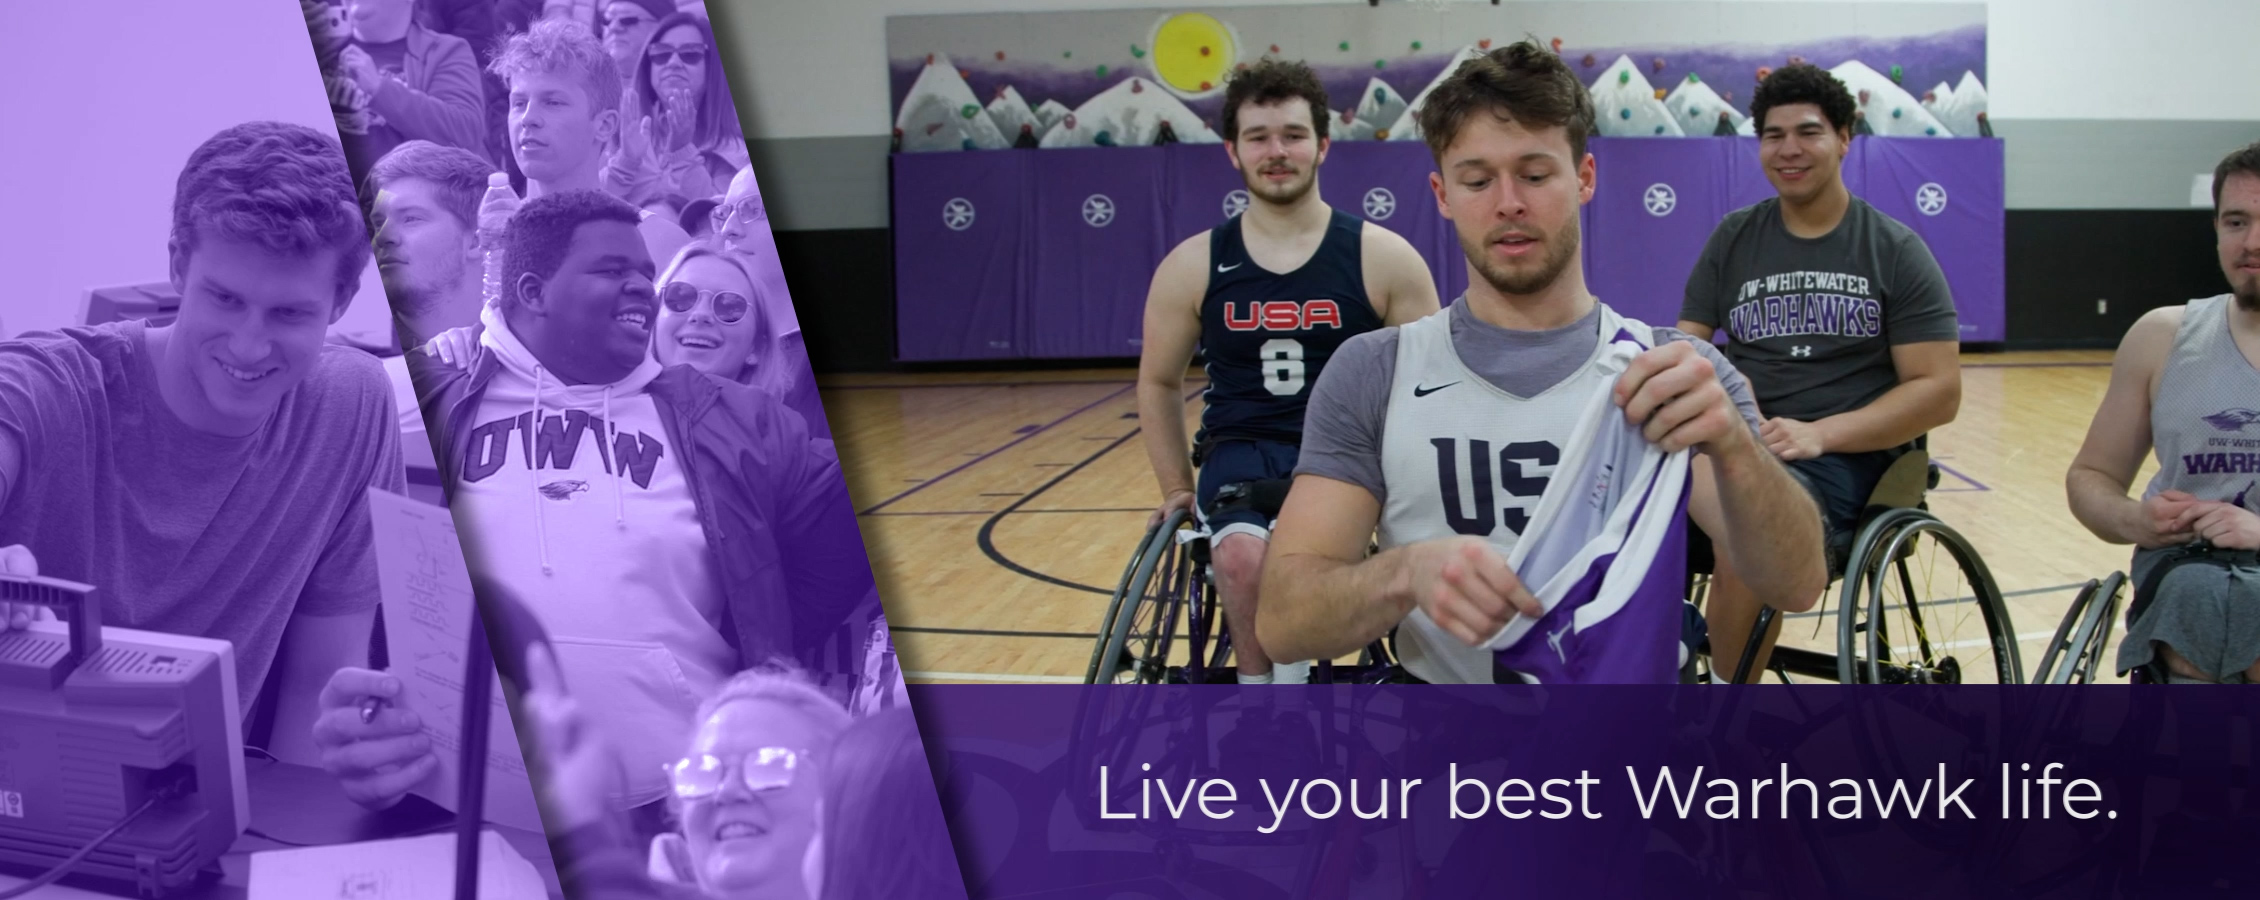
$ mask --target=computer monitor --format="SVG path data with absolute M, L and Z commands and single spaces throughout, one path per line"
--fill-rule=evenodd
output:
M 72 869 L 74 874 L 129 885 L 141 896 L 158 897 L 190 884 L 237 840 L 250 821 L 234 652 L 228 641 L 101 627 L 95 587 L 60 580 L 0 574 L 0 603 L 32 603 L 54 609 L 59 619 L 0 634 L 0 869 L 32 876 L 62 862 L 155 796 L 166 796 Z

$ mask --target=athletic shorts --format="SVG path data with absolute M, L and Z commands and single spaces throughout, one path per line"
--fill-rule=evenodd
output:
M 1785 462 L 1785 466 L 1819 506 L 1825 536 L 1832 540 L 1856 528 L 1869 499 L 1884 474 L 1903 452 L 1898 449 L 1860 453 L 1828 454 L 1810 459 Z
M 1270 441 L 1229 440 L 1219 442 L 1207 448 L 1197 477 L 1196 508 L 1214 543 L 1229 534 L 1244 533 L 1268 541 L 1272 519 L 1252 509 L 1240 508 L 1217 515 L 1209 515 L 1220 489 L 1229 484 L 1291 478 L 1299 456 L 1299 445 Z
M 2170 646 L 2193 665 L 2222 683 L 2242 683 L 2245 671 L 2260 660 L 2260 557 L 2250 552 L 2221 551 L 2220 565 L 2191 561 L 2175 564 L 2169 551 L 2139 550 L 2130 571 L 2131 599 L 2125 636 L 2118 650 L 2115 669 L 2120 675 L 2157 663 L 2163 677 L 2163 659 L 2156 651 L 2159 645 Z M 2153 595 L 2144 593 L 2155 574 L 2161 577 Z M 2173 566 L 2160 574 L 2160 565 Z
M 1824 547 L 1835 553 L 1847 553 L 1869 498 L 1887 470 L 1905 450 L 1892 450 L 1847 454 L 1830 454 L 1815 458 L 1784 463 L 1792 476 L 1816 503 L 1820 510 L 1823 527 Z M 1714 550 L 1710 538 L 1690 521 L 1688 542 L 1691 573 L 1709 573 L 1714 571 Z

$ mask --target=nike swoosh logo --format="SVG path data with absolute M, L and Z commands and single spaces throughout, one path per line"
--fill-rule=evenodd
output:
M 1220 273 L 1228 272 L 1241 266 L 1243 264 L 1237 263 L 1230 266 L 1218 265 L 1216 271 Z
M 1461 382 L 1456 381 L 1432 388 L 1425 388 L 1417 385 L 1412 393 L 1415 398 L 1422 397 L 1450 387 Z

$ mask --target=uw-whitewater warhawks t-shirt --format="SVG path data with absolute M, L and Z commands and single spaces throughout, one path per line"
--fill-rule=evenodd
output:
M 1727 356 L 1749 381 L 1764 415 L 1810 422 L 1862 408 L 1899 384 L 1890 349 L 1901 344 L 1959 340 L 1960 330 L 1949 286 L 1928 247 L 1911 229 L 1855 197 L 1837 227 L 1821 238 L 1800 238 L 1786 230 L 1776 197 L 1729 214 L 1713 232 L 1687 281 L 1681 318 L 1728 334 Z

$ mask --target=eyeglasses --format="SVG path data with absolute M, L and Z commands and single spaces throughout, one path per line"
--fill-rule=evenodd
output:
M 688 66 L 704 60 L 708 53 L 708 47 L 699 44 L 671 45 L 653 43 L 646 48 L 646 56 L 656 65 L 665 64 L 671 55 L 682 65 Z
M 718 232 L 725 229 L 733 216 L 740 216 L 749 224 L 757 224 L 766 220 L 765 208 L 756 201 L 743 201 L 737 204 L 729 204 L 717 205 L 710 214 L 713 228 Z
M 666 768 L 675 793 L 681 800 L 698 800 L 718 794 L 728 785 L 731 769 L 736 769 L 740 781 L 748 790 L 758 793 L 785 789 L 795 781 L 799 763 L 805 758 L 805 752 L 775 747 L 763 747 L 727 757 L 702 754 L 683 759 Z
M 667 308 L 677 313 L 689 313 L 703 300 L 711 298 L 713 311 L 717 320 L 724 324 L 734 324 L 745 318 L 750 311 L 751 301 L 743 294 L 733 291 L 702 291 L 685 281 L 673 281 L 661 288 L 660 299 Z

